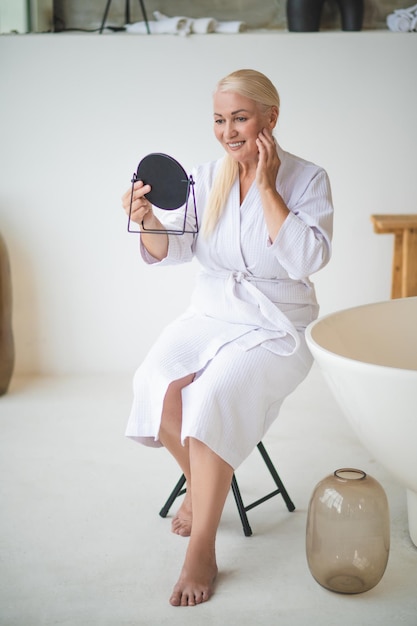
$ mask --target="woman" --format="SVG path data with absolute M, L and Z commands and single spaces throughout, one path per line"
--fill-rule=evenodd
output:
M 126 432 L 127 436 L 148 445 L 165 446 L 178 462 L 187 480 L 186 497 L 172 523 L 172 532 L 190 537 L 183 568 L 169 602 L 176 606 L 191 606 L 208 600 L 212 594 L 216 573 L 215 538 L 234 470 L 249 455 L 276 417 L 283 400 L 307 375 L 313 361 L 304 341 L 304 328 L 319 314 L 314 289 L 308 277 L 326 264 L 330 256 L 333 211 L 328 177 L 324 170 L 282 150 L 272 135 L 279 113 L 279 96 L 271 81 L 255 70 L 239 70 L 220 80 L 214 94 L 214 133 L 226 152 L 223 159 L 197 167 L 194 172 L 196 203 L 202 228 L 198 235 L 153 234 L 145 231 L 164 228 L 146 197 L 151 187 L 138 180 L 134 185 L 131 218 L 141 226 L 141 253 L 147 263 L 160 265 L 190 261 L 195 255 L 202 267 L 188 310 L 167 327 L 135 374 L 133 406 Z M 130 188 L 122 198 L 124 210 L 129 214 L 131 194 Z

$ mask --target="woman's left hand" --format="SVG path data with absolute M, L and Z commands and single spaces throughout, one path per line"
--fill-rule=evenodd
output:
M 256 141 L 259 153 L 259 157 L 256 175 L 256 182 L 259 189 L 264 190 L 271 189 L 276 190 L 276 180 L 279 168 L 281 163 L 277 153 L 275 141 L 270 130 L 264 128 L 259 134 Z
M 256 181 L 262 201 L 265 219 L 270 239 L 273 242 L 277 236 L 281 227 L 288 215 L 289 211 L 282 197 L 278 192 L 276 185 L 276 180 L 279 168 L 281 164 L 277 151 L 276 144 L 270 130 L 264 128 L 259 134 L 257 140 L 256 139 L 259 152 L 259 158 L 256 173 Z

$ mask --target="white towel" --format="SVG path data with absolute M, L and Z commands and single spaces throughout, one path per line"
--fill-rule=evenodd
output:
M 177 17 L 171 18 L 167 16 L 159 11 L 154 11 L 153 15 L 157 23 L 162 25 L 166 23 L 170 20 L 179 20 L 178 34 L 185 35 L 192 33 L 196 34 L 223 33 L 237 33 L 245 31 L 247 29 L 247 25 L 241 21 L 234 21 L 220 22 L 215 19 L 210 17 L 198 18 Z M 154 32 L 167 32 L 164 25 L 164 31 L 159 31 L 157 27 L 156 27 Z
M 391 31 L 400 32 L 409 32 L 417 30 L 417 4 L 413 6 L 408 8 L 395 10 L 395 11 L 387 16 L 386 21 L 388 27 Z
M 402 15 L 394 13 L 387 16 L 387 25 L 390 30 L 394 32 L 410 32 L 411 28 L 412 20 L 409 15 Z
M 193 20 L 189 18 L 184 16 L 180 16 L 170 17 L 156 10 L 152 13 L 157 23 L 164 29 L 164 24 L 166 24 L 173 20 L 177 25 L 177 34 L 184 36 L 190 34 Z
M 247 27 L 246 23 L 239 21 L 227 21 L 223 22 L 217 22 L 215 33 L 238 33 L 246 31 Z
M 187 35 L 190 31 L 190 26 L 188 18 L 182 17 L 176 17 L 172 18 L 167 18 L 154 21 L 148 21 L 149 29 L 152 34 L 168 34 Z M 140 34 L 148 34 L 146 22 L 143 21 L 125 25 L 127 33 Z
M 206 34 L 215 32 L 217 24 L 216 19 L 208 17 L 206 18 L 199 18 L 191 20 L 191 32 L 197 34 Z

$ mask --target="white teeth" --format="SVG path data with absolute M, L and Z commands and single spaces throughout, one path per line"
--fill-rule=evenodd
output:
M 238 146 L 243 145 L 244 142 L 238 142 L 236 143 L 229 143 L 229 146 L 233 148 Z

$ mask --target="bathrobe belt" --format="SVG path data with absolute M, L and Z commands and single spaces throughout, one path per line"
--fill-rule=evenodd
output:
M 290 336 L 292 339 L 293 348 L 289 350 L 288 355 L 292 354 L 297 350 L 300 345 L 300 341 L 299 334 L 294 325 L 286 315 L 263 293 L 252 283 L 257 282 L 265 282 L 271 284 L 271 280 L 255 277 L 242 271 L 220 272 L 207 273 L 216 278 L 225 280 L 225 289 L 227 297 L 231 302 L 235 302 L 244 315 L 247 314 L 247 319 L 250 319 L 252 324 L 273 334 L 277 337 Z M 251 296 L 252 302 L 248 302 L 239 297 L 238 290 L 239 286 L 244 288 L 247 293 Z

